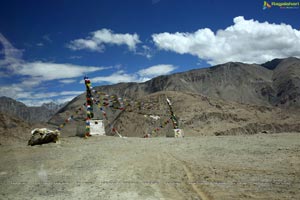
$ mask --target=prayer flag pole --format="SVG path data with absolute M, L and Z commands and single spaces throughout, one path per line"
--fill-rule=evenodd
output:
M 174 129 L 178 129 L 179 128 L 178 123 L 178 121 L 175 115 L 174 114 L 171 101 L 167 98 L 166 99 L 166 100 L 168 104 L 171 117 L 170 118 L 172 121 L 173 127 Z
M 91 90 L 92 89 L 91 85 L 91 81 L 90 80 L 86 75 L 84 78 L 86 89 L 86 115 L 87 113 L 86 119 L 86 123 L 85 136 L 86 138 L 90 136 L 91 136 L 90 131 L 90 121 L 93 117 L 94 116 L 93 111 L 93 102 Z
M 170 114 L 170 118 L 172 122 L 174 131 L 174 135 L 171 136 L 173 137 L 184 137 L 184 135 L 183 130 L 179 128 L 179 125 L 178 120 L 173 111 L 172 104 L 170 100 L 166 97 L 166 100 L 169 108 Z M 168 138 L 168 135 L 167 136 Z

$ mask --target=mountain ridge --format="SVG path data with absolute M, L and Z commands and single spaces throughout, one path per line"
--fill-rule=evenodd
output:
M 179 111 L 179 115 L 186 117 L 186 120 L 181 120 L 182 126 L 192 134 L 206 134 L 201 130 L 205 130 L 210 134 L 216 134 L 220 135 L 238 131 L 248 133 L 251 128 L 250 133 L 267 128 L 274 131 L 284 127 L 288 130 L 295 130 L 299 125 L 292 119 L 297 119 L 299 115 L 300 101 L 300 60 L 296 58 L 288 58 L 286 59 L 277 59 L 266 67 L 262 65 L 254 64 L 246 64 L 238 62 L 230 62 L 206 68 L 196 69 L 169 75 L 160 76 L 142 83 L 120 83 L 112 85 L 100 86 L 92 87 L 95 91 L 102 92 L 135 101 L 147 101 L 147 99 L 153 99 L 153 105 L 151 106 L 157 110 L 166 109 L 158 104 L 164 105 L 164 100 L 162 100 L 162 96 L 170 95 L 171 100 L 177 99 L 175 112 Z M 86 100 L 85 93 L 82 93 L 60 108 L 56 107 L 53 103 L 43 105 L 40 107 L 28 107 L 22 103 L 18 102 L 7 97 L 0 97 L 0 111 L 21 119 L 30 123 L 37 123 L 47 121 L 50 128 L 54 128 L 60 125 L 81 107 L 82 107 Z M 151 127 L 159 122 L 154 122 L 144 118 L 143 111 L 132 108 L 130 112 L 124 112 L 106 110 L 108 116 L 113 124 L 127 136 L 141 136 L 140 130 L 144 130 L 143 133 L 150 131 Z M 85 123 L 85 111 L 83 108 L 63 130 L 64 135 L 72 136 L 76 134 L 78 127 L 83 127 Z M 146 115 L 164 115 L 151 109 L 144 113 Z M 140 120 L 141 123 L 136 124 L 136 127 L 129 126 L 129 124 Z M 213 102 L 218 109 L 204 102 Z M 200 109 L 188 109 L 189 105 L 191 107 L 203 107 Z M 239 110 L 243 113 L 249 113 L 250 118 L 245 117 L 247 114 L 239 114 Z M 286 125 L 279 124 L 286 119 Z M 107 133 L 112 134 L 109 128 L 107 128 Z M 261 116 L 269 120 L 264 121 Z M 211 126 L 212 122 L 216 127 Z M 233 126 L 235 122 L 238 126 Z M 254 127 L 262 127 L 259 129 Z M 223 107 L 227 109 L 220 109 Z
M 160 76 L 143 83 L 121 83 L 105 86 L 96 86 L 92 88 L 96 91 L 144 103 L 148 99 L 153 99 L 152 109 L 145 111 L 134 108 L 130 108 L 125 112 L 112 112 L 106 109 L 107 115 L 110 116 L 110 122 L 126 136 L 142 136 L 142 134 L 148 133 L 153 125 L 159 126 L 159 122 L 155 122 L 145 118 L 145 116 L 156 115 L 161 117 L 165 116 L 158 110 L 165 109 L 165 103 L 162 96 L 170 95 L 171 100 L 177 99 L 174 110 L 181 116 L 185 116 L 188 119 L 179 121 L 183 124 L 184 129 L 189 131 L 189 135 L 209 134 L 226 135 L 239 132 L 247 134 L 252 134 L 258 131 L 266 131 L 277 132 L 282 130 L 295 131 L 300 125 L 292 119 L 298 119 L 300 112 L 296 112 L 299 107 L 299 98 L 300 94 L 299 87 L 300 73 L 298 69 L 300 66 L 300 59 L 288 58 L 283 60 L 272 70 L 257 64 L 248 64 L 233 62 L 226 63 L 203 69 L 196 69 L 170 75 Z M 59 125 L 64 119 L 68 117 L 67 113 L 72 113 L 85 102 L 85 92 L 75 98 L 70 102 L 48 121 L 53 125 Z M 84 126 L 85 113 L 83 113 L 74 119 L 74 123 L 69 125 L 64 129 L 65 134 L 70 136 L 76 132 L 78 126 Z M 106 130 L 107 134 L 113 134 L 107 125 Z M 204 102 L 214 102 L 213 106 Z M 190 106 L 196 109 L 187 109 Z
M 52 116 L 54 114 L 60 109 L 62 105 L 58 105 L 52 102 L 50 103 L 45 103 L 40 106 L 28 106 L 23 103 L 6 96 L 2 96 L 1 98 L 0 96 L 0 112 L 7 113 L 12 116 L 14 116 L 25 121 L 29 123 L 32 123 L 47 122 Z
M 226 100 L 249 104 L 271 106 L 293 107 L 300 108 L 300 96 L 299 85 L 300 73 L 298 69 L 300 69 L 300 60 L 292 57 L 291 58 L 281 59 L 274 69 L 269 69 L 263 65 L 253 64 L 246 64 L 238 62 L 230 62 L 206 68 L 195 69 L 184 72 L 175 73 L 175 74 L 159 76 L 145 82 L 141 83 L 132 82 L 128 83 L 120 83 L 112 85 L 96 86 L 94 88 L 95 90 L 117 95 L 122 97 L 133 98 L 138 98 L 155 92 L 164 91 L 186 91 Z M 292 76 L 289 72 L 281 73 L 286 68 L 293 71 Z M 84 99 L 84 93 L 75 98 Z

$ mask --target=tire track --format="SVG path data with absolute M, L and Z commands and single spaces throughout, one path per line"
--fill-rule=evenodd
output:
M 180 160 L 174 156 L 172 154 L 168 153 L 170 156 L 171 157 L 177 161 L 181 164 L 187 176 L 188 180 L 189 184 L 190 183 L 193 190 L 200 198 L 202 200 L 213 200 L 212 196 L 206 192 L 205 192 L 203 188 L 202 188 L 196 184 L 194 184 L 195 182 L 193 174 L 191 170 L 188 166 L 185 161 Z
M 171 173 L 170 172 L 175 169 L 174 168 L 172 160 L 172 158 L 170 158 L 166 152 L 157 152 L 158 168 L 159 179 L 161 180 L 160 190 L 163 196 L 167 199 L 185 199 L 185 194 L 174 185 L 167 183 L 174 178 L 170 177 Z

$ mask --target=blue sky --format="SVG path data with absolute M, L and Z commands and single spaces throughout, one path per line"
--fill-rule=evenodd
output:
M 263 1 L 259 0 L 240 1 L 194 0 L 101 0 L 94 1 L 56 0 L 25 0 L 1 0 L 0 5 L 0 96 L 8 96 L 19 100 L 29 105 L 39 105 L 45 102 L 54 101 L 60 103 L 71 99 L 84 91 L 82 79 L 86 73 L 92 80 L 93 85 L 113 84 L 119 82 L 142 82 L 157 76 L 195 69 L 232 61 L 251 63 L 262 63 L 277 57 L 300 56 L 300 8 L 283 9 L 276 6 L 263 10 Z

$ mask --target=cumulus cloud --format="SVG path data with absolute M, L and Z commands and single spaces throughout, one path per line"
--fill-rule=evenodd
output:
M 112 30 L 108 29 L 103 29 L 90 33 L 89 37 L 82 39 L 82 38 L 71 41 L 67 46 L 69 48 L 73 50 L 79 50 L 86 49 L 88 50 L 101 52 L 105 49 L 105 44 L 114 45 L 126 45 L 131 51 L 135 51 L 136 47 L 137 44 L 141 42 L 139 39 L 139 37 L 136 33 L 132 34 L 126 33 L 127 34 L 114 33 Z
M 165 74 L 167 74 L 173 71 L 176 67 L 172 66 L 174 65 L 170 65 L 160 64 L 162 65 L 158 65 L 152 66 L 148 68 L 140 70 L 138 73 L 140 76 L 157 76 Z
M 19 75 L 28 75 L 31 79 L 28 81 L 33 81 L 37 82 L 39 78 L 42 81 L 61 79 L 68 78 L 73 78 L 81 76 L 85 73 L 93 72 L 103 70 L 111 67 L 84 66 L 82 66 L 66 63 L 56 63 L 36 61 L 37 62 L 27 62 L 22 59 L 22 51 L 19 50 L 13 47 L 9 41 L 0 33 L 0 42 L 3 46 L 4 55 L 4 59 L 0 61 L 0 66 L 1 71 L 9 72 L 10 75 L 18 74 Z
M 133 73 L 130 74 L 125 72 L 124 70 L 120 70 L 108 76 L 104 76 L 92 78 L 91 81 L 94 83 L 101 83 L 105 82 L 110 84 L 114 84 L 122 82 L 144 82 L 149 80 L 157 76 L 164 75 L 168 74 L 175 70 L 177 67 L 167 64 L 160 64 L 162 65 L 157 65 L 142 69 L 137 72 Z
M 52 80 L 68 78 L 73 78 L 82 76 L 82 74 L 87 73 L 98 71 L 106 69 L 105 67 L 84 66 L 80 66 L 71 64 L 59 64 L 55 63 L 35 62 L 32 62 L 28 63 L 24 63 L 22 66 L 16 73 L 23 75 L 28 75 L 34 77 L 38 77 L 42 80 L 44 81 L 48 80 Z
M 275 58 L 289 57 L 291 56 L 300 57 L 300 31 L 292 28 L 291 26 L 283 23 L 279 24 L 272 24 L 268 22 L 260 22 L 252 19 L 246 20 L 241 16 L 233 18 L 234 24 L 223 30 L 219 30 L 215 33 L 209 28 L 200 29 L 192 33 L 180 33 L 182 32 L 170 33 L 167 32 L 163 33 L 153 34 L 152 38 L 155 44 L 159 49 L 171 51 L 181 54 L 189 54 L 194 55 L 206 61 L 211 64 L 218 64 L 232 61 L 236 61 L 248 63 L 262 63 Z
M 95 83 L 99 83 L 106 82 L 112 84 L 114 84 L 122 82 L 135 82 L 137 80 L 135 75 L 133 74 L 128 74 L 124 71 L 122 70 L 120 70 L 108 76 L 99 76 L 91 79 L 92 82 Z
M 2 77 L 13 79 L 13 77 L 18 77 L 16 81 L 12 84 L 6 85 L 1 85 L 0 90 L 0 96 L 7 96 L 16 99 L 22 99 L 22 102 L 32 102 L 36 101 L 37 106 L 41 101 L 39 100 L 43 97 L 45 101 L 47 98 L 56 97 L 65 98 L 63 99 L 74 97 L 83 91 L 68 91 L 57 93 L 40 93 L 41 88 L 40 84 L 49 81 L 56 80 L 62 83 L 70 83 L 76 81 L 76 79 L 84 74 L 103 70 L 111 67 L 83 66 L 66 63 L 62 64 L 58 63 L 44 62 L 39 61 L 33 62 L 27 62 L 22 59 L 22 55 L 23 51 L 14 48 L 12 44 L 0 33 L 0 43 L 2 47 L 4 58 L 0 60 L 0 73 Z M 49 102 L 53 99 L 48 99 Z

